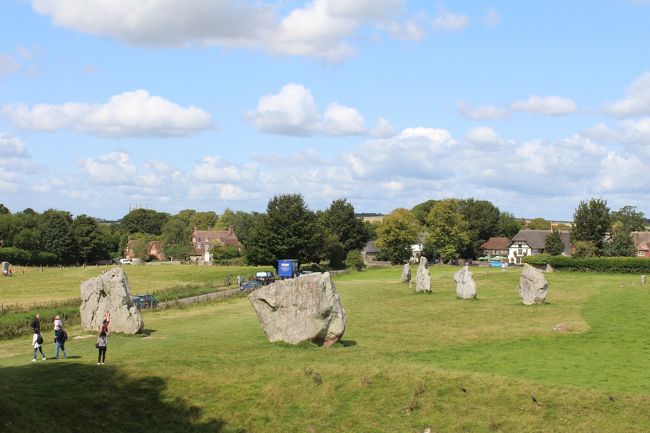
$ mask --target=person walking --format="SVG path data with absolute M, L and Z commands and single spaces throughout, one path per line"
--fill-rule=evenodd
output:
M 36 333 L 40 333 L 40 314 L 37 313 L 32 321 L 31 326 L 32 327 L 34 332 Z
M 106 312 L 102 324 L 101 332 L 108 334 L 108 329 L 110 322 L 110 313 L 108 312 Z
M 97 365 L 102 364 L 102 366 L 105 362 L 105 358 L 107 347 L 107 334 L 106 332 L 102 330 L 98 337 L 97 343 L 96 346 L 98 349 L 98 360 Z
M 62 321 L 59 315 L 56 315 L 53 323 L 54 331 L 56 331 L 62 328 Z
M 61 327 L 55 330 L 54 338 L 55 348 L 55 359 L 58 359 L 59 355 L 59 350 L 62 349 L 64 359 L 67 359 L 67 353 L 65 349 L 65 343 L 67 339 L 67 332 Z
M 43 342 L 43 338 L 40 332 L 41 331 L 35 331 L 33 335 L 32 345 L 33 349 L 33 357 L 32 362 L 33 362 L 37 360 L 37 354 L 40 350 L 40 352 L 42 356 L 42 360 L 46 360 L 47 359 L 43 352 L 42 348 Z

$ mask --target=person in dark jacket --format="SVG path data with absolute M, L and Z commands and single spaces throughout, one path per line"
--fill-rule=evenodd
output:
M 67 353 L 65 349 L 65 343 L 67 339 L 67 334 L 62 327 L 55 330 L 54 338 L 55 348 L 55 359 L 58 359 L 59 353 L 59 349 L 62 349 L 64 359 L 67 359 Z
M 35 317 L 32 322 L 31 325 L 32 328 L 35 333 L 40 333 L 40 314 L 36 314 Z
M 98 337 L 97 343 L 96 345 L 98 349 L 98 360 L 97 364 L 104 364 L 107 347 L 107 334 L 105 331 L 101 331 L 101 332 Z

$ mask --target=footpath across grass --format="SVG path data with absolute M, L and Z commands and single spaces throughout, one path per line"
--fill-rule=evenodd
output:
M 520 270 L 472 269 L 479 289 L 477 301 L 457 301 L 452 274 L 457 268 L 432 266 L 432 295 L 416 294 L 400 281 L 400 267 L 343 275 L 334 279 L 349 319 L 343 341 L 331 348 L 269 344 L 247 299 L 239 298 L 220 303 L 144 313 L 146 334 L 138 336 L 110 335 L 106 366 L 96 365 L 95 337 L 74 339 L 88 334 L 72 327 L 67 349 L 74 359 L 32 362 L 28 339 L 0 342 L 0 431 L 15 432 L 39 430 L 65 409 L 65 422 L 57 423 L 57 431 L 322 432 L 422 432 L 427 425 L 435 432 L 649 432 L 650 378 L 642 372 L 649 356 L 644 319 L 650 309 L 650 297 L 632 275 L 548 273 L 549 289 L 548 305 L 522 307 L 515 289 Z M 558 322 L 573 324 L 573 333 L 555 334 L 551 328 Z M 47 336 L 46 355 L 54 349 Z

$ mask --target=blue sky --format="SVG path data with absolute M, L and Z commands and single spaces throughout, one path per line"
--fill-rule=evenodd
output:
M 278 193 L 301 192 L 312 209 L 325 209 L 333 199 L 348 198 L 359 212 L 385 212 L 431 199 L 452 197 L 485 199 L 518 216 L 569 220 L 579 201 L 600 196 L 614 209 L 630 204 L 650 216 L 650 0 L 538 1 L 470 0 L 440 2 L 393 0 L 236 1 L 232 0 L 4 0 L 0 8 L 0 201 L 12 210 L 57 208 L 109 219 L 122 217 L 133 205 L 174 213 L 182 209 L 263 211 L 269 198 Z

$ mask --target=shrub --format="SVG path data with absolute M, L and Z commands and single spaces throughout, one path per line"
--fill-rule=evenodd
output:
M 524 263 L 526 263 L 537 266 L 544 266 L 549 264 L 557 270 L 580 271 L 584 272 L 589 271 L 611 273 L 650 273 L 650 260 L 642 258 L 632 257 L 579 257 L 551 256 L 547 254 L 541 254 L 539 255 L 529 256 L 524 259 Z
M 47 266 L 59 263 L 58 257 L 54 254 L 48 252 L 30 251 L 14 247 L 7 247 L 3 248 L 0 248 L 0 261 L 6 261 L 13 264 L 25 266 Z
M 360 250 L 353 250 L 348 253 L 345 261 L 346 269 L 350 269 L 354 268 L 355 270 L 360 271 L 365 267 L 362 254 Z

